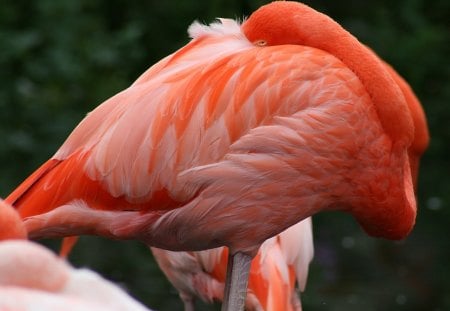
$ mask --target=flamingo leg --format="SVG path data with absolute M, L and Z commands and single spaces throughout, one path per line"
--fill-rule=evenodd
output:
M 301 300 L 298 292 L 293 292 L 292 301 L 292 306 L 294 311 L 302 311 L 302 309 Z
M 224 311 L 239 311 L 244 310 L 245 300 L 247 293 L 247 286 L 252 257 L 251 256 L 238 252 L 233 255 L 230 254 L 228 258 L 228 263 L 226 281 L 224 294 L 224 298 L 221 310 Z
M 191 295 L 184 293 L 180 293 L 180 298 L 182 299 L 184 306 L 184 311 L 193 311 L 195 310 L 194 303 L 194 299 Z

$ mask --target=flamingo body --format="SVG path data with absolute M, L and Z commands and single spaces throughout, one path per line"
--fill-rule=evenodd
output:
M 379 113 L 381 103 L 376 104 L 359 76 L 345 63 L 331 53 L 310 46 L 290 44 L 259 46 L 249 41 L 252 16 L 242 27 L 230 20 L 207 27 L 195 23 L 190 29 L 193 40 L 186 46 L 148 70 L 132 86 L 108 100 L 88 115 L 73 132 L 56 154 L 7 198 L 23 216 L 31 237 L 96 234 L 119 238 L 140 239 L 153 246 L 175 250 L 197 250 L 225 245 L 232 249 L 255 254 L 258 246 L 269 237 L 322 209 L 343 209 L 352 212 L 370 234 L 400 239 L 411 229 L 415 216 L 415 203 L 411 185 L 406 149 L 410 133 L 401 127 L 395 136 L 384 128 Z M 406 107 L 403 96 L 396 94 L 391 106 Z M 408 126 L 409 114 L 399 116 Z M 393 82 L 389 89 L 400 92 Z

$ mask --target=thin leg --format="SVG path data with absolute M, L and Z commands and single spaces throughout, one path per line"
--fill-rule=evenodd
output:
M 194 305 L 194 299 L 191 295 L 182 293 L 179 294 L 183 302 L 184 306 L 184 311 L 193 311 L 195 310 Z
M 69 257 L 68 256 L 77 242 L 79 238 L 78 236 L 67 236 L 69 237 L 64 237 L 62 241 L 60 251 L 59 253 L 60 257 L 67 259 Z
M 293 291 L 292 292 L 292 297 L 291 299 L 293 310 L 298 311 L 302 311 L 301 300 L 299 295 L 300 293 L 295 290 Z
M 233 255 L 230 254 L 228 260 L 227 275 L 225 287 L 224 298 L 221 311 L 239 311 L 244 310 L 245 300 L 247 292 L 247 288 L 249 272 L 252 258 L 249 256 L 239 252 Z

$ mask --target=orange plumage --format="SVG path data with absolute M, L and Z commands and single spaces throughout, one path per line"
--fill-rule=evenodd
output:
M 394 239 L 404 238 L 415 224 L 416 208 L 411 170 L 418 170 L 410 159 L 423 151 L 428 136 L 416 137 L 415 127 L 419 123 L 426 127 L 422 113 L 410 107 L 408 93 L 401 81 L 367 48 L 330 18 L 296 2 L 274 2 L 257 10 L 243 25 L 224 19 L 207 27 L 194 22 L 190 29 L 192 41 L 148 70 L 132 86 L 101 104 L 81 122 L 54 156 L 32 175 L 6 199 L 20 211 L 31 238 L 91 234 L 123 239 L 138 239 L 152 246 L 173 250 L 199 250 L 227 245 L 232 255 L 241 254 L 252 257 L 264 241 L 305 218 L 324 210 L 341 210 L 351 213 L 370 235 Z M 418 154 L 411 154 L 413 140 L 419 143 Z

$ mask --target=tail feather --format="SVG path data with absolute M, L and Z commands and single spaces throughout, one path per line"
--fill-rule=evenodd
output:
M 89 152 L 83 152 L 79 151 L 74 153 L 64 160 L 51 159 L 45 163 L 39 168 L 10 194 L 5 200 L 17 209 L 22 218 L 43 214 L 61 206 L 66 205 L 75 200 L 83 200 L 91 209 L 106 210 L 142 210 L 151 206 L 152 202 L 148 202 L 134 203 L 127 200 L 124 196 L 114 197 L 106 188 L 103 184 L 102 179 L 94 180 L 89 177 L 84 170 L 84 166 L 89 156 Z
M 296 294 L 295 285 L 295 278 L 289 277 L 291 275 L 295 275 L 294 267 L 288 266 L 285 260 L 279 260 L 283 258 L 278 242 L 270 248 L 270 252 L 263 256 L 259 252 L 253 261 L 249 279 L 249 290 L 257 297 L 262 308 L 267 311 L 295 311 L 292 301 L 296 301 L 295 296 Z
M 51 159 L 46 162 L 38 169 L 32 174 L 4 200 L 6 202 L 17 208 L 18 211 L 22 218 L 33 215 L 39 214 L 43 212 L 46 208 L 46 204 L 39 204 L 33 205 L 33 210 L 22 208 L 18 208 L 22 199 L 28 195 L 33 189 L 33 186 L 38 183 L 52 170 L 62 161 L 59 160 Z
M 280 272 L 274 264 L 271 267 L 269 288 L 268 292 L 268 296 L 266 310 L 274 310 L 272 311 L 281 310 L 291 310 L 293 311 L 291 303 L 292 299 L 292 295 L 295 295 L 295 284 L 286 283 L 282 277 Z
M 308 218 L 282 232 L 278 237 L 281 249 L 284 257 L 289 266 L 293 266 L 296 276 L 300 291 L 304 291 L 306 285 L 309 267 L 309 265 L 313 258 L 314 254 L 314 250 L 312 230 L 312 222 L 311 218 Z

